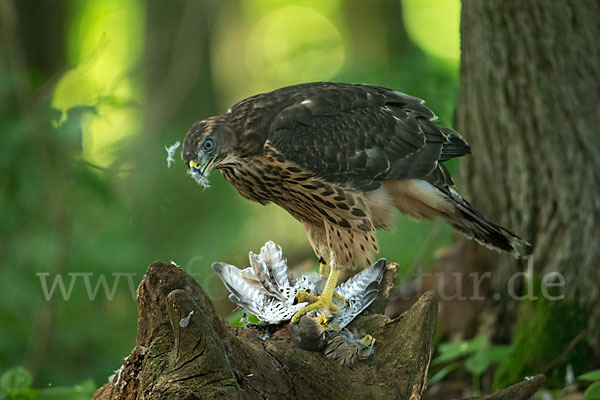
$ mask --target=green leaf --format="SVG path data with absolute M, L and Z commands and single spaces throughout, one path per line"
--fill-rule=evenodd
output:
M 9 370 L 4 373 L 0 378 L 0 388 L 4 390 L 9 393 L 14 393 L 27 388 L 32 384 L 33 378 L 29 372 L 23 367 L 19 366 Z
M 595 400 L 600 399 L 600 381 L 598 381 L 593 383 L 588 387 L 584 393 L 584 400 Z
M 439 382 L 451 372 L 459 368 L 460 367 L 460 363 L 459 362 L 455 362 L 449 364 L 441 369 L 432 376 L 429 380 L 429 386 L 431 386 Z
M 40 391 L 38 389 L 28 388 L 24 388 L 22 389 L 21 389 L 16 392 L 10 393 L 7 398 L 7 399 L 14 400 L 37 400 Z
M 465 363 L 465 369 L 475 375 L 480 375 L 488 369 L 492 364 L 496 364 L 505 361 L 509 356 L 512 351 L 512 347 L 507 345 L 500 345 L 496 346 L 491 346 L 475 353 L 468 358 Z
M 596 381 L 600 380 L 600 368 L 596 370 L 590 371 L 577 377 L 578 380 L 592 381 Z
M 76 145 L 78 148 L 81 147 L 82 135 L 82 127 L 85 117 L 90 114 L 97 114 L 96 107 L 92 106 L 81 105 L 70 108 L 66 111 L 66 119 L 56 127 L 56 132 L 57 136 L 62 141 Z
M 448 361 L 452 361 L 472 354 L 482 350 L 487 346 L 487 336 L 483 335 L 467 341 L 452 343 L 446 343 L 440 344 L 439 349 L 440 355 L 432 360 L 431 366 L 435 366 Z
M 73 163 L 73 169 L 72 171 L 78 186 L 89 189 L 97 198 L 103 201 L 108 201 L 113 199 L 111 196 L 112 194 L 106 181 L 98 171 L 93 169 L 94 166 L 81 159 Z
M 246 323 L 241 320 L 243 313 L 240 311 L 235 311 L 226 318 L 226 319 L 232 326 L 241 327 L 242 327 L 246 325 Z M 248 312 L 245 312 L 246 316 L 248 320 L 248 323 L 253 324 L 259 324 L 260 320 L 254 315 Z

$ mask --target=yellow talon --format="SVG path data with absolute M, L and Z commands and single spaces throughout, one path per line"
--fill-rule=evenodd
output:
M 333 293 L 333 298 L 339 302 L 347 306 L 349 305 L 349 301 L 347 299 L 340 295 L 336 292 Z
M 320 324 L 324 327 L 328 327 L 329 323 L 326 317 L 325 316 L 321 316 L 320 319 Z
M 299 291 L 296 296 L 313 300 L 312 304 L 307 305 L 298 311 L 291 319 L 291 323 L 296 324 L 300 321 L 301 317 L 312 311 L 320 310 L 324 311 L 324 314 L 331 315 L 331 313 L 339 311 L 339 307 L 332 302 L 333 297 L 336 284 L 340 274 L 340 270 L 332 269 L 330 273 L 322 293 L 318 296 L 312 296 L 314 295 L 306 296 L 303 292 Z
M 300 303 L 305 302 L 312 303 L 316 302 L 318 299 L 318 297 L 308 292 L 303 290 L 299 290 L 298 292 L 297 290 L 296 296 L 295 296 L 299 304 Z

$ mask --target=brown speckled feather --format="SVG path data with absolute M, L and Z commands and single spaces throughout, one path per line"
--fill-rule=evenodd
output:
M 352 188 L 328 183 L 310 173 L 303 172 L 296 164 L 285 159 L 266 141 L 263 154 L 246 158 L 243 162 L 237 160 L 224 163 L 219 166 L 225 177 L 238 191 L 244 197 L 264 204 L 272 202 L 282 207 L 298 220 L 304 223 L 317 256 L 326 259 L 332 259 L 340 265 L 351 267 L 370 265 L 369 255 L 378 251 L 372 218 L 365 193 Z

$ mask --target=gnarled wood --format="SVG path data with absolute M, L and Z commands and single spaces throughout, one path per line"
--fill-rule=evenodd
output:
M 231 327 L 216 314 L 212 304 L 203 290 L 189 274 L 174 265 L 156 262 L 152 264 L 138 289 L 139 321 L 136 347 L 125 361 L 123 370 L 96 392 L 94 399 L 242 398 L 246 399 L 279 398 L 421 398 L 426 386 L 426 376 L 432 352 L 437 315 L 437 299 L 431 292 L 424 294 L 410 310 L 393 320 L 377 313 L 359 317 L 349 328 L 370 333 L 376 338 L 376 354 L 366 361 L 359 361 L 349 369 L 325 358 L 323 354 L 300 349 L 281 335 L 262 341 L 263 330 L 256 327 Z M 392 264 L 387 270 L 382 289 L 382 300 L 388 295 L 398 268 Z M 285 323 L 279 329 L 286 330 Z
M 421 399 L 426 389 L 429 364 L 432 356 L 437 315 L 437 299 L 433 292 L 427 292 L 406 312 L 393 320 L 379 313 L 359 317 L 348 327 L 359 332 L 369 333 L 377 339 L 375 356 L 347 368 L 325 358 L 323 354 L 300 349 L 290 340 L 285 340 L 287 324 L 279 324 L 277 333 L 264 337 L 268 328 L 255 326 L 231 327 L 217 314 L 207 295 L 192 277 L 175 265 L 155 262 L 149 268 L 137 291 L 138 305 L 138 331 L 136 345 L 117 374 L 94 394 L 94 399 L 242 399 L 297 399 L 314 398 L 325 399 L 370 398 Z M 397 272 L 397 265 L 391 263 L 385 271 L 380 294 L 383 301 L 372 305 L 371 311 L 384 308 Z

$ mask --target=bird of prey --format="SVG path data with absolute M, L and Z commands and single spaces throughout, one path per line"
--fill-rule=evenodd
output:
M 453 181 L 443 162 L 471 153 L 471 148 L 456 131 L 433 123 L 436 114 L 423 105 L 423 100 L 387 88 L 364 84 L 317 82 L 286 87 L 242 100 L 224 114 L 193 123 L 185 138 L 181 155 L 192 177 L 203 186 L 208 186 L 208 174 L 214 169 L 220 169 L 225 178 L 244 197 L 262 204 L 276 203 L 304 225 L 311 245 L 319 259 L 329 263 L 330 271 L 323 292 L 317 297 L 301 291 L 296 296 L 312 303 L 297 311 L 291 321 L 296 324 L 308 311 L 319 310 L 332 313 L 340 309 L 333 302 L 336 284 L 342 269 L 361 269 L 371 264 L 371 256 L 378 251 L 375 229 L 391 229 L 394 209 L 415 218 L 430 220 L 441 217 L 457 230 L 489 247 L 509 252 L 517 256 L 527 249 L 528 243 L 486 217 L 472 206 L 452 188 Z

